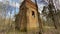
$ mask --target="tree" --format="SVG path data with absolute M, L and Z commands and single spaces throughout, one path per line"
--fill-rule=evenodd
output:
M 56 12 L 57 12 L 54 5 L 53 0 L 49 0 L 49 4 L 48 4 L 47 8 L 49 11 L 48 15 L 46 11 L 46 6 L 43 7 L 43 11 L 42 12 L 47 18 L 51 18 L 53 21 L 55 28 L 56 29 L 57 29 L 57 25 L 58 21 L 57 22 Z

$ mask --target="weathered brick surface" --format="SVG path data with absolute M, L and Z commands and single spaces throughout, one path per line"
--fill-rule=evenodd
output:
M 34 3 L 29 0 L 30 1 L 27 0 L 25 2 L 24 0 L 20 7 L 20 11 L 18 15 L 16 17 L 16 24 L 18 25 L 16 25 L 19 29 L 20 27 L 20 31 L 21 30 L 28 29 L 26 30 L 38 29 L 39 27 L 38 14 L 38 12 L 36 8 L 37 8 L 35 3 Z

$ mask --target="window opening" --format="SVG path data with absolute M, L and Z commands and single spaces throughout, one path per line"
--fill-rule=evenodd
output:
M 32 16 L 35 17 L 35 14 L 33 10 L 32 12 Z

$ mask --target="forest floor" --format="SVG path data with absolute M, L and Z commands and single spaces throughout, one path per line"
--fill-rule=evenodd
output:
M 46 27 L 48 28 L 44 27 L 43 29 L 43 33 L 41 34 L 60 34 L 60 28 L 56 29 L 53 27 Z
M 44 34 L 60 34 L 60 30 L 52 29 L 49 29 L 45 30 L 46 31 L 42 33 Z
M 12 29 L 10 30 L 6 32 L 7 31 L 1 32 L 0 33 L 1 34 L 39 34 L 39 33 L 27 32 L 22 32 L 15 30 Z M 60 29 L 55 30 L 57 29 L 46 29 L 42 31 L 42 34 L 60 34 Z
M 8 26 L 9 29 L 8 30 L 4 30 L 0 31 L 0 34 L 39 34 L 39 32 L 32 31 L 26 32 L 21 32 L 17 30 L 16 31 L 13 25 L 13 28 L 9 28 Z M 55 29 L 54 27 L 51 28 L 46 26 L 46 28 L 45 26 L 42 30 L 42 34 L 60 34 L 60 27 L 59 29 Z

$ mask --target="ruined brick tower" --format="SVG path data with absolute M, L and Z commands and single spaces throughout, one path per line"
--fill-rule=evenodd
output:
M 34 3 L 30 0 L 24 0 L 21 5 L 19 10 L 20 10 L 18 14 L 17 16 L 16 14 L 16 27 L 21 30 L 27 30 L 38 29 L 39 28 L 38 17 L 37 8 L 35 3 Z

